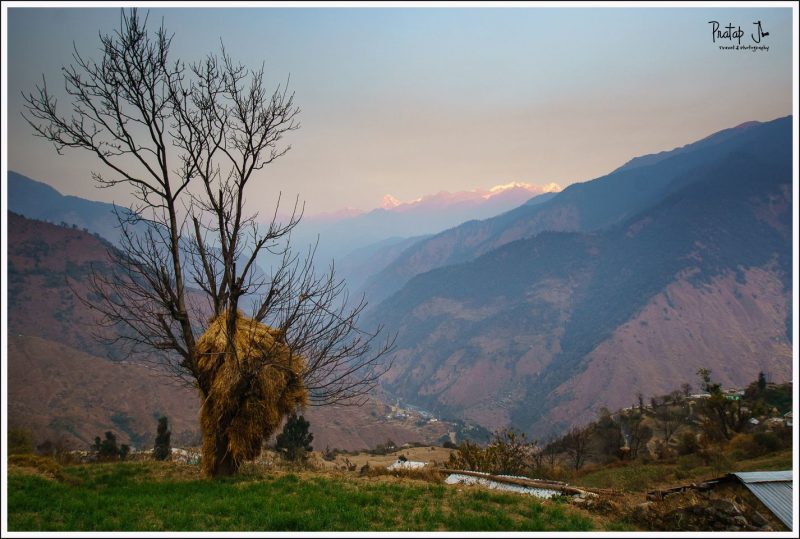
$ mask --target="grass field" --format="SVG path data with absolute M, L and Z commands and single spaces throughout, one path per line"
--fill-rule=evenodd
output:
M 309 531 L 526 531 L 617 529 L 625 525 L 605 521 L 561 501 L 542 501 L 526 495 L 490 492 L 476 487 L 453 486 L 390 476 L 365 477 L 327 472 L 307 472 L 249 471 L 235 478 L 220 480 L 201 480 L 195 467 L 170 463 L 129 462 L 122 463 L 66 466 L 55 475 L 47 467 L 38 472 L 26 467 L 12 466 L 8 479 L 8 527 L 12 531 Z
M 493 492 L 477 487 L 444 485 L 434 472 L 409 472 L 398 477 L 375 467 L 366 475 L 327 469 L 290 471 L 249 463 L 235 479 L 211 480 L 200 478 L 198 466 L 176 463 L 147 461 L 61 466 L 49 457 L 15 456 L 9 458 L 8 493 L 8 525 L 10 531 L 551 531 L 634 530 L 638 527 L 625 517 L 622 510 L 643 502 L 647 490 L 709 479 L 720 474 L 694 456 L 649 463 L 621 463 L 583 472 L 573 483 L 588 487 L 610 488 L 623 491 L 609 511 L 580 509 L 563 499 L 542 500 L 525 495 Z M 739 471 L 792 469 L 792 450 L 782 450 L 771 455 L 736 461 L 731 468 Z
M 728 462 L 721 470 L 715 470 L 710 466 L 703 464 L 699 457 L 692 455 L 674 458 L 672 462 L 634 463 L 621 463 L 617 466 L 608 466 L 584 474 L 574 481 L 578 484 L 589 487 L 612 488 L 641 493 L 658 488 L 706 480 L 721 476 L 730 471 L 776 470 L 793 469 L 793 456 L 791 448 L 770 455 Z

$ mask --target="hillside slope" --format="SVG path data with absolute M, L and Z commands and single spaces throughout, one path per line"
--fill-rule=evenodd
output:
M 619 224 L 655 204 L 680 184 L 680 180 L 691 181 L 689 171 L 715 162 L 732 152 L 748 148 L 760 140 L 791 132 L 791 117 L 785 117 L 766 123 L 752 122 L 716 133 L 698 141 L 668 152 L 636 158 L 609 174 L 586 182 L 573 184 L 539 204 L 527 204 L 493 218 L 479 221 L 470 221 L 435 235 L 408 248 L 383 270 L 372 277 L 364 288 L 373 306 L 398 290 L 414 276 L 436 268 L 468 261 L 510 242 L 534 236 L 544 231 L 583 232 L 599 231 Z
M 89 200 L 78 197 L 63 195 L 45 183 L 37 181 L 15 172 L 8 171 L 8 210 L 29 218 L 57 223 L 63 222 L 99 235 L 112 242 L 118 242 L 120 235 L 115 209 L 125 212 L 126 208 L 117 208 L 112 204 Z
M 746 130 L 747 142 L 724 154 L 715 145 L 709 156 L 692 155 L 691 166 L 683 161 L 689 152 L 630 171 L 644 171 L 678 159 L 682 165 L 652 205 L 610 227 L 590 232 L 544 232 L 532 238 L 511 242 L 471 261 L 440 268 L 414 277 L 403 289 L 380 305 L 373 315 L 399 331 L 397 362 L 385 380 L 386 390 L 437 412 L 470 418 L 490 427 L 511 424 L 540 435 L 556 432 L 573 423 L 587 422 L 600 406 L 618 407 L 633 404 L 637 390 L 648 396 L 695 380 L 698 367 L 711 368 L 723 384 L 749 383 L 761 369 L 780 380 L 791 378 L 791 123 L 781 120 Z M 602 181 L 589 189 L 598 201 L 609 199 Z
M 107 249 L 112 248 L 108 242 L 75 228 L 58 226 L 9 213 L 8 220 L 8 301 L 9 424 L 31 429 L 36 443 L 64 436 L 74 447 L 83 448 L 107 430 L 114 430 L 121 443 L 131 443 L 138 447 L 152 446 L 159 414 L 169 417 L 175 445 L 196 444 L 199 439 L 198 415 L 200 400 L 195 390 L 177 384 L 162 372 L 125 360 L 114 347 L 94 340 L 97 320 L 91 309 L 76 297 L 92 298 L 87 285 L 92 267 L 101 270 L 108 267 Z M 362 407 L 333 407 L 311 408 L 306 413 L 315 436 L 314 447 L 323 449 L 327 446 L 350 450 L 370 448 L 389 439 L 398 444 L 409 442 L 432 442 L 447 434 L 449 426 L 443 422 L 417 425 L 413 420 L 387 418 L 389 408 L 377 399 Z

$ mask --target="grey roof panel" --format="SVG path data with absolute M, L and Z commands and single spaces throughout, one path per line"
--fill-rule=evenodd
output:
M 781 471 L 779 472 L 744 472 L 734 473 L 755 496 L 778 518 L 791 530 L 793 530 L 793 479 L 791 471 Z
M 736 475 L 742 482 L 747 483 L 760 482 L 783 481 L 793 482 L 793 472 L 789 470 L 787 471 L 767 471 L 745 472 L 734 472 L 733 475 Z

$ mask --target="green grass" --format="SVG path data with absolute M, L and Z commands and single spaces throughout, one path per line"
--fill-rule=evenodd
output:
M 734 471 L 776 470 L 789 470 L 793 468 L 793 453 L 792 449 L 787 449 L 767 455 L 737 462 L 734 466 Z
M 8 478 L 8 526 L 12 531 L 224 531 L 355 531 L 512 531 L 591 530 L 595 525 L 589 516 L 565 504 L 543 501 L 525 495 L 505 494 L 419 481 L 331 476 L 306 472 L 250 474 L 223 480 L 205 480 L 193 475 L 176 476 L 165 463 L 117 463 L 64 467 L 69 482 L 11 471 Z
M 632 463 L 620 466 L 609 466 L 587 473 L 574 482 L 583 486 L 620 489 L 635 492 L 645 492 L 667 484 L 677 484 L 710 479 L 733 471 L 778 470 L 792 469 L 792 449 L 786 449 L 769 455 L 741 460 L 729 459 L 729 463 L 723 471 L 715 471 L 711 466 L 703 465 L 698 456 L 679 457 L 670 462 Z
M 581 485 L 587 487 L 610 488 L 639 492 L 649 490 L 656 484 L 669 480 L 674 474 L 676 466 L 663 464 L 645 464 L 637 463 L 629 466 L 613 467 L 606 467 L 587 474 L 575 481 Z

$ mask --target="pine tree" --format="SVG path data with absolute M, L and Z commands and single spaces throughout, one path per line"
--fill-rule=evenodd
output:
M 311 443 L 313 439 L 313 435 L 308 430 L 310 422 L 306 421 L 302 415 L 300 416 L 293 414 L 287 421 L 281 434 L 277 435 L 276 448 L 287 460 L 294 461 L 301 461 L 306 459 L 306 453 L 313 450 Z
M 171 433 L 168 429 L 168 419 L 165 417 L 160 417 L 158 427 L 153 453 L 154 458 L 157 460 L 166 460 L 171 453 L 171 448 L 170 441 Z

